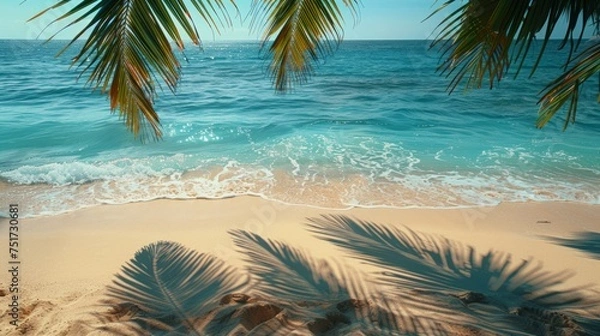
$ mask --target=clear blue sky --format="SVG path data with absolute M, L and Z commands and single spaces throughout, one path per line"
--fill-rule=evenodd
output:
M 364 0 L 360 10 L 360 20 L 356 26 L 349 12 L 345 11 L 346 17 L 345 39 L 426 39 L 432 37 L 431 34 L 442 16 L 441 14 L 424 22 L 422 21 L 443 1 L 425 0 Z M 66 8 L 61 8 L 48 13 L 32 22 L 25 22 L 31 17 L 45 8 L 54 4 L 59 0 L 2 0 L 0 4 L 0 39 L 26 39 L 47 38 L 65 24 L 58 23 L 43 31 L 46 26 L 54 19 L 66 12 Z M 223 30 L 219 36 L 215 36 L 214 40 L 256 40 L 260 37 L 258 33 L 250 33 L 246 24 L 240 24 L 241 19 L 237 17 L 234 27 Z M 241 15 L 245 17 L 248 12 L 249 5 L 253 0 L 237 0 Z M 206 26 L 199 24 L 199 29 L 202 37 L 205 41 L 214 39 L 212 33 Z M 79 25 L 58 35 L 57 38 L 70 39 L 83 25 Z M 200 21 L 199 17 L 196 21 Z
M 352 17 L 348 11 L 344 12 L 346 19 L 345 39 L 425 39 L 429 37 L 438 20 L 430 20 L 421 23 L 433 10 L 434 0 L 369 0 L 363 2 L 360 11 L 360 20 L 355 27 Z M 28 0 L 22 3 L 23 0 L 2 0 L 0 4 L 0 39 L 33 39 L 38 37 L 46 25 L 53 19 L 65 13 L 66 9 L 57 9 L 32 22 L 26 23 L 28 19 L 45 8 L 57 2 L 57 0 Z M 238 23 L 241 19 L 237 18 L 234 28 L 224 30 L 220 36 L 216 36 L 215 40 L 257 40 L 260 36 L 256 33 L 250 33 L 246 25 Z M 245 17 L 252 0 L 237 0 L 241 15 Z M 63 26 L 58 24 L 47 29 L 40 37 L 46 38 Z M 210 30 L 200 25 L 200 32 L 205 40 L 209 40 L 213 38 Z M 72 29 L 60 34 L 58 38 L 69 39 L 76 33 L 76 29 Z

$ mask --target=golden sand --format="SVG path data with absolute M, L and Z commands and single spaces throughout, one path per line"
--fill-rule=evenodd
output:
M 284 204 L 255 197 L 238 197 L 218 200 L 163 200 L 123 205 L 104 205 L 55 216 L 19 219 L 19 327 L 11 326 L 9 280 L 7 273 L 0 278 L 0 287 L 6 295 L 1 299 L 6 310 L 0 319 L 0 335 L 108 335 L 120 330 L 128 335 L 132 316 L 145 311 L 142 306 L 113 299 L 105 306 L 107 289 L 125 264 L 143 247 L 158 241 L 178 242 L 188 250 L 212 255 L 243 274 L 256 266 L 232 236 L 231 230 L 243 230 L 306 252 L 306 257 L 328 261 L 337 276 L 351 269 L 370 297 L 324 297 L 321 302 L 265 295 L 260 286 L 245 287 L 238 293 L 214 293 L 212 310 L 195 320 L 196 326 L 217 334 L 219 329 L 245 334 L 253 329 L 303 334 L 346 334 L 367 328 L 397 329 L 425 334 L 438 332 L 469 335 L 492 333 L 494 328 L 505 328 L 492 322 L 494 314 L 511 314 L 518 322 L 527 317 L 533 325 L 526 328 L 561 328 L 577 322 L 575 330 L 583 325 L 577 307 L 550 312 L 522 306 L 500 308 L 507 291 L 491 289 L 487 292 L 460 285 L 461 289 L 445 287 L 450 281 L 418 290 L 399 287 L 389 282 L 378 283 L 374 273 L 414 265 L 406 273 L 429 279 L 416 265 L 439 268 L 443 274 L 451 273 L 451 260 L 440 253 L 438 262 L 432 251 L 452 251 L 454 258 L 464 263 L 471 247 L 480 256 L 490 255 L 510 263 L 513 270 L 525 260 L 533 275 L 536 267 L 558 279 L 565 274 L 565 280 L 548 289 L 563 290 L 583 286 L 588 297 L 597 296 L 600 283 L 600 261 L 592 248 L 574 238 L 579 232 L 600 233 L 600 206 L 569 203 L 518 203 L 467 209 L 370 209 L 330 210 Z M 324 215 L 340 215 L 357 222 L 368 221 L 406 235 L 421 254 L 411 263 L 405 262 L 386 269 L 375 263 L 363 263 L 348 250 L 308 231 L 309 218 L 320 218 Z M 2 218 L 2 235 L 8 237 L 8 221 Z M 548 237 L 563 238 L 577 248 L 570 247 Z M 8 253 L 1 253 L 0 262 L 8 268 Z M 385 316 L 386 323 L 373 323 L 377 316 Z M 592 325 L 599 317 L 584 317 Z M 320 266 L 315 266 L 314 273 L 324 275 Z M 523 282 L 540 280 L 523 276 Z M 397 304 L 403 296 L 408 305 Z M 411 317 L 420 323 L 410 326 Z M 588 307 L 586 311 L 591 314 L 598 311 Z M 471 269 L 472 277 L 482 276 Z M 498 276 L 508 276 L 510 272 L 505 271 Z M 452 319 L 447 311 L 455 311 Z

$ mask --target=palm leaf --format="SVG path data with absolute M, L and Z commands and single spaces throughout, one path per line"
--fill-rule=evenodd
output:
M 178 49 L 183 49 L 184 45 L 178 28 L 178 24 L 194 44 L 200 44 L 200 39 L 187 7 L 182 0 L 171 1 L 157 0 L 82 0 L 69 11 L 51 22 L 53 24 L 71 17 L 76 17 L 62 29 L 64 29 L 84 20 L 90 20 L 65 48 L 69 47 L 87 31 L 90 36 L 73 60 L 89 77 L 88 84 L 109 96 L 111 111 L 118 110 L 126 125 L 135 135 L 147 135 L 146 128 L 155 139 L 161 137 L 160 120 L 153 106 L 157 95 L 158 76 L 170 90 L 174 91 L 179 79 L 180 64 L 168 40 L 173 39 Z M 223 0 L 189 0 L 211 28 L 216 29 L 218 25 L 228 22 L 228 14 Z M 69 4 L 71 0 L 63 0 L 32 17 L 34 19 L 53 9 Z
M 243 287 L 245 283 L 235 271 L 214 257 L 187 249 L 177 243 L 160 241 L 147 246 L 138 251 L 132 259 L 124 265 L 108 290 L 108 296 L 121 302 L 126 302 L 139 308 L 143 315 L 139 316 L 138 320 L 155 329 L 163 329 L 191 334 L 202 334 L 194 323 L 217 304 L 217 299 L 225 293 L 231 293 Z
M 270 69 L 277 90 L 282 91 L 288 90 L 294 83 L 306 81 L 313 70 L 313 63 L 319 59 L 328 55 L 334 50 L 343 37 L 342 24 L 342 16 L 338 0 L 254 0 L 251 11 L 252 17 L 251 25 L 254 30 L 266 20 L 262 47 L 270 43 L 268 51 L 272 57 Z M 356 14 L 359 0 L 342 0 L 343 4 Z
M 490 87 L 493 87 L 494 81 L 500 81 L 509 67 L 510 63 L 508 52 L 511 41 L 508 36 L 499 31 L 495 30 L 489 21 L 493 15 L 495 9 L 492 5 L 495 1 L 486 2 L 484 6 L 480 1 L 469 1 L 446 17 L 439 25 L 443 26 L 432 46 L 441 45 L 442 56 L 447 58 L 437 69 L 447 77 L 454 75 L 448 87 L 451 93 L 466 78 L 466 88 L 480 88 L 486 76 L 489 77 Z M 449 1 L 442 6 L 444 8 L 453 2 Z
M 471 0 L 459 6 L 442 20 L 438 27 L 438 33 L 432 45 L 440 48 L 442 52 L 442 60 L 438 70 L 442 74 L 452 78 L 448 86 L 450 92 L 454 91 L 459 84 L 466 82 L 466 88 L 480 88 L 487 77 L 491 88 L 505 76 L 512 64 L 516 64 L 515 78 L 517 77 L 532 51 L 532 44 L 541 36 L 541 43 L 530 72 L 531 77 L 535 72 L 559 21 L 566 18 L 567 24 L 560 48 L 568 47 L 568 54 L 565 63 L 565 69 L 572 59 L 586 31 L 597 18 L 600 13 L 600 1 L 578 0 L 574 1 L 558 0 L 530 0 L 526 1 L 496 0 L 485 1 Z M 568 111 L 566 127 L 569 121 L 574 121 L 578 97 L 578 87 L 588 76 L 569 77 L 569 71 L 549 85 L 544 96 L 537 125 L 542 128 L 567 100 L 571 100 L 571 105 Z M 433 14 L 439 13 L 455 4 L 457 0 L 447 0 Z M 589 48 L 576 58 L 580 60 L 588 56 L 597 57 Z
M 540 104 L 539 116 L 537 122 L 537 126 L 541 128 L 548 123 L 551 119 L 565 104 L 569 103 L 563 129 L 567 128 L 569 124 L 575 122 L 581 85 L 591 77 L 600 71 L 600 40 L 595 40 L 592 44 L 577 56 L 572 67 L 552 82 L 544 89 Z

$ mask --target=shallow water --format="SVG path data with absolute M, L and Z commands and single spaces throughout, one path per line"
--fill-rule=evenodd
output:
M 0 191 L 1 204 L 19 202 L 25 214 L 30 216 L 54 214 L 104 203 L 124 203 L 162 198 L 216 198 L 240 195 L 257 195 L 286 202 L 336 208 L 355 206 L 431 207 L 461 207 L 523 201 L 570 201 L 594 204 L 600 203 L 600 116 L 596 99 L 597 82 L 585 87 L 576 123 L 562 133 L 562 114 L 542 131 L 535 128 L 538 93 L 558 72 L 565 52 L 550 51 L 534 77 L 521 76 L 516 82 L 509 78 L 496 89 L 446 94 L 448 80 L 435 73 L 438 57 L 425 41 L 345 41 L 336 53 L 318 66 L 309 83 L 297 87 L 291 94 L 276 95 L 264 69 L 268 63 L 260 56 L 258 43 L 208 43 L 203 51 L 193 48 L 186 50 L 182 81 L 175 96 L 166 91 L 161 93 L 157 105 L 165 136 L 160 142 L 141 143 L 127 131 L 117 115 L 110 115 L 107 99 L 85 86 L 85 78 L 77 82 L 77 70 L 68 66 L 75 49 L 56 59 L 54 55 L 66 42 L 0 41 Z

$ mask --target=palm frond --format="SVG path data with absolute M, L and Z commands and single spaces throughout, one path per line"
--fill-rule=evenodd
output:
M 493 301 L 495 309 L 500 311 L 504 316 L 514 307 L 537 307 L 541 309 L 581 309 L 598 304 L 598 298 L 590 299 L 582 289 L 557 289 L 574 274 L 567 272 L 556 273 L 544 271 L 540 265 L 528 260 L 513 264 L 510 255 L 491 251 L 483 255 L 479 255 L 474 248 L 457 243 L 445 238 L 418 233 L 405 228 L 391 228 L 371 222 L 357 220 L 344 216 L 325 216 L 309 219 L 309 230 L 318 236 L 352 253 L 352 256 L 369 264 L 385 269 L 380 279 L 383 283 L 392 285 L 402 293 L 422 293 L 426 295 L 437 295 L 441 293 L 458 298 L 466 305 L 475 302 Z M 475 320 L 483 320 L 490 329 L 509 327 L 506 321 L 496 321 L 498 316 L 485 311 L 466 310 L 465 314 L 472 315 Z M 422 309 L 433 310 L 450 318 L 449 310 L 432 304 L 431 300 L 421 300 L 415 303 Z M 461 297 L 466 293 L 476 299 Z
M 509 67 L 510 61 L 508 53 L 511 41 L 504 33 L 495 29 L 490 22 L 495 9 L 492 5 L 495 1 L 486 2 L 484 6 L 481 1 L 469 1 L 446 17 L 439 25 L 443 26 L 432 46 L 441 45 L 442 56 L 447 58 L 437 69 L 447 77 L 454 75 L 447 88 L 451 93 L 466 77 L 466 88 L 480 88 L 485 78 L 488 77 L 490 88 L 494 86 L 494 81 L 500 81 Z M 451 1 L 441 6 L 444 8 L 453 2 Z
M 541 128 L 548 123 L 555 114 L 562 109 L 565 104 L 569 103 L 569 105 L 563 128 L 566 129 L 570 123 L 575 123 L 581 85 L 594 75 L 600 71 L 600 40 L 595 40 L 592 44 L 578 55 L 574 61 L 574 65 L 567 71 L 561 75 L 547 86 L 543 91 L 543 95 L 539 102 L 540 104 L 539 116 L 537 122 L 537 127 Z M 600 100 L 600 93 L 598 99 Z
M 487 77 L 491 88 L 504 77 L 512 64 L 516 64 L 515 78 L 520 73 L 533 49 L 532 46 L 535 40 L 541 40 L 534 63 L 531 65 L 530 76 L 534 74 L 540 63 L 548 44 L 561 20 L 566 19 L 566 29 L 559 48 L 568 47 L 568 54 L 564 64 L 566 71 L 587 29 L 590 29 L 600 13 L 600 2 L 584 0 L 569 1 L 561 0 L 544 1 L 536 0 L 521 1 L 503 0 L 470 0 L 458 7 L 443 19 L 438 26 L 438 32 L 432 46 L 439 46 L 442 52 L 441 63 L 438 69 L 442 74 L 452 78 L 448 86 L 450 92 L 454 91 L 459 84 L 466 82 L 466 88 L 480 88 Z M 582 81 L 572 80 L 565 84 L 569 71 L 548 86 L 547 91 L 542 99 L 543 103 L 537 125 L 541 128 L 567 100 L 572 99 L 565 125 L 574 120 L 578 96 L 578 89 Z M 447 0 L 433 14 L 439 13 L 455 4 L 457 0 Z M 558 86 L 564 87 L 568 94 L 547 94 Z M 592 55 L 589 50 L 582 53 L 577 59 Z
M 71 17 L 76 17 L 62 29 L 68 28 L 89 18 L 89 23 L 74 37 L 65 49 L 69 47 L 88 31 L 90 36 L 72 62 L 83 68 L 82 75 L 89 70 L 88 84 L 109 96 L 111 111 L 118 110 L 126 125 L 135 135 L 147 135 L 146 128 L 155 139 L 161 137 L 160 120 L 154 108 L 154 101 L 157 96 L 156 88 L 159 76 L 171 91 L 174 91 L 179 79 L 180 64 L 169 42 L 169 38 L 175 41 L 176 47 L 183 50 L 184 44 L 178 28 L 178 24 L 194 44 L 200 44 L 200 38 L 188 9 L 183 1 L 150 0 L 146 1 L 126 0 L 81 0 L 77 5 L 49 24 L 53 24 Z M 228 23 L 229 17 L 223 0 L 189 0 L 212 29 L 218 29 L 218 24 Z M 63 0 L 32 17 L 34 19 L 53 9 L 69 4 L 72 0 Z
M 489 1 L 471 0 L 460 6 L 445 18 L 438 26 L 439 31 L 432 46 L 441 45 L 443 52 L 443 56 L 446 60 L 440 69 L 447 71 L 456 68 L 459 64 L 478 63 L 484 64 L 489 71 L 481 71 L 480 67 L 471 67 L 476 78 L 489 74 L 492 81 L 495 74 L 505 73 L 512 61 L 518 64 L 516 74 L 520 71 L 531 50 L 532 43 L 536 40 L 538 35 L 542 33 L 541 45 L 536 60 L 531 70 L 531 75 L 535 72 L 559 20 L 566 18 L 567 22 L 565 33 L 560 47 L 569 46 L 570 52 L 565 64 L 569 62 L 584 34 L 600 10 L 600 3 L 596 1 L 566 1 L 562 0 L 544 1 L 533 0 L 525 1 L 497 0 Z M 456 0 L 449 0 L 440 6 L 436 13 L 456 2 Z M 469 55 L 478 50 L 482 50 L 475 63 Z M 516 52 L 508 52 L 511 48 L 516 48 Z M 491 57 L 496 53 L 502 57 Z
M 245 283 L 235 271 L 216 258 L 209 255 L 199 253 L 172 242 L 157 242 L 143 248 L 128 262 L 124 265 L 108 290 L 108 296 L 119 301 L 130 303 L 144 313 L 137 318 L 155 328 L 176 331 L 183 331 L 187 334 L 201 334 L 194 323 L 216 305 L 214 298 L 236 291 L 243 287 Z
M 270 69 L 275 85 L 276 90 L 283 91 L 290 89 L 294 83 L 306 81 L 313 70 L 313 63 L 319 59 L 328 55 L 334 50 L 343 37 L 342 24 L 342 16 L 338 0 L 254 0 L 251 11 L 252 19 L 251 25 L 254 30 L 266 20 L 262 49 L 267 43 L 271 43 L 268 50 L 272 57 Z M 340 2 L 352 11 L 353 15 L 357 13 L 359 0 L 344 0 Z M 270 42 L 271 37 L 275 39 Z

